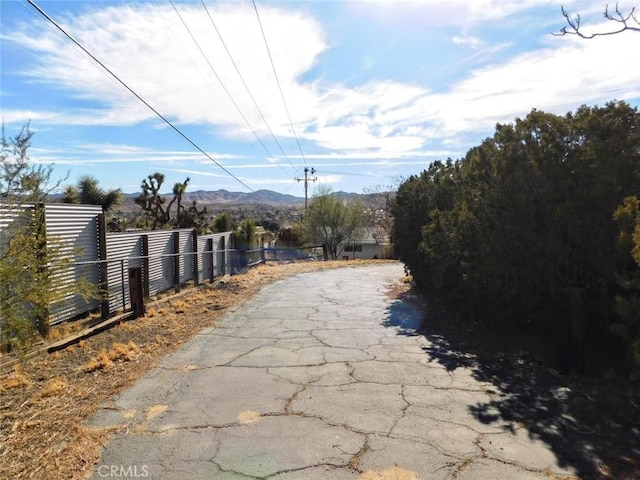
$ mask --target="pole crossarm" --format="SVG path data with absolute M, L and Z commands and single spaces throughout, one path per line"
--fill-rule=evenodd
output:
M 313 182 L 317 182 L 317 177 L 310 177 L 309 174 L 314 175 L 315 173 L 315 169 L 306 167 L 304 169 L 304 178 L 299 178 L 297 177 L 293 179 L 299 182 L 304 181 L 305 197 L 305 217 L 307 212 L 308 200 L 308 185 L 309 181 Z

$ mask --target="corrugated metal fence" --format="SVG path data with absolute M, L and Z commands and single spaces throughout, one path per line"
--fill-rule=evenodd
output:
M 98 285 L 100 278 L 99 264 L 93 263 L 79 263 L 97 261 L 99 257 L 98 230 L 98 217 L 102 212 L 101 207 L 97 206 L 65 204 L 44 204 L 44 214 L 46 232 L 47 246 L 51 248 L 56 248 L 56 255 L 65 258 L 73 258 L 74 264 L 61 271 L 56 283 L 67 285 L 75 283 L 82 278 L 91 284 Z M 49 307 L 50 320 L 52 324 L 74 317 L 78 313 L 93 310 L 99 307 L 98 300 L 87 301 L 77 294 L 62 299 Z
M 231 232 L 198 236 L 190 229 L 127 233 L 110 233 L 106 235 L 108 274 L 109 312 L 121 310 L 131 303 L 128 281 L 128 272 L 130 268 L 142 268 L 144 295 L 150 297 L 165 291 L 179 289 L 181 285 L 190 282 L 197 284 L 203 281 L 213 281 L 216 276 L 224 275 L 227 271 L 228 259 L 234 252 L 225 248 L 231 241 Z
M 57 280 L 67 285 L 82 278 L 106 291 L 107 299 L 86 301 L 78 295 L 72 295 L 50 307 L 50 324 L 56 324 L 102 307 L 102 316 L 106 317 L 113 313 L 126 309 L 130 305 L 129 268 L 141 268 L 145 296 L 152 296 L 167 290 L 179 290 L 181 286 L 189 282 L 197 284 L 225 274 L 233 263 L 232 232 L 199 236 L 191 229 L 143 232 L 105 233 L 101 207 L 97 206 L 65 204 L 46 204 L 38 206 L 43 208 L 47 242 L 47 248 L 56 248 L 56 253 L 72 260 L 72 265 L 60 272 Z M 3 238 L 10 234 L 12 223 L 26 219 L 24 214 L 31 215 L 35 209 L 33 205 L 22 206 L 18 209 L 0 203 L 0 251 L 2 247 Z

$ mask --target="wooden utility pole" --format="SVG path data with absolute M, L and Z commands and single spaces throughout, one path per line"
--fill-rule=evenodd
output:
M 314 182 L 317 181 L 317 177 L 309 177 L 309 173 L 312 175 L 316 173 L 314 168 L 309 169 L 308 167 L 304 167 L 304 178 L 295 178 L 297 182 L 304 181 L 305 196 L 305 218 L 307 210 L 308 202 L 308 182 L 310 181 Z

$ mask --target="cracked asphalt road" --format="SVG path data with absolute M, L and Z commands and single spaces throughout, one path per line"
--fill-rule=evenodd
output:
M 101 408 L 87 425 L 93 428 L 118 427 L 118 432 L 105 446 L 91 478 L 212 479 L 268 479 L 280 480 L 321 479 L 530 479 L 571 477 L 574 472 L 559 467 L 552 451 L 523 428 L 513 430 L 499 421 L 483 425 L 470 411 L 471 406 L 490 402 L 496 393 L 493 384 L 478 382 L 464 366 L 450 371 L 424 353 L 430 341 L 415 333 L 422 315 L 415 307 L 387 294 L 403 277 L 403 266 L 397 262 L 377 265 L 338 269 L 298 275 L 270 285 L 245 304 L 226 315 L 217 328 L 206 328 L 177 352 L 165 358 L 159 367 Z

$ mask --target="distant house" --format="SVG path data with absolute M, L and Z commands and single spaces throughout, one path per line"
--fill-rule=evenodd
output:
M 274 248 L 276 243 L 276 235 L 268 230 L 261 226 L 257 226 L 255 231 L 254 238 L 255 244 L 257 248 Z
M 346 243 L 339 244 L 338 248 L 338 252 L 343 251 L 339 256 L 343 259 L 359 259 L 390 258 L 391 252 L 391 245 L 388 238 L 382 238 L 371 229 L 367 229 L 364 236 L 360 239 Z

